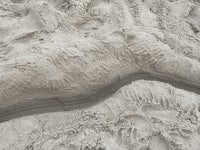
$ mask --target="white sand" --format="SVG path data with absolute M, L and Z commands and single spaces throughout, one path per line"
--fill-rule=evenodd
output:
M 37 0 L 0 0 L 0 7 L 0 131 L 0 150 L 24 149 L 61 150 L 67 149 L 72 150 L 143 150 L 200 150 L 200 61 L 200 3 L 196 0 L 86 0 Z

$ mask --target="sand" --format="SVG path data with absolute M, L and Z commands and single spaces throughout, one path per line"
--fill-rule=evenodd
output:
M 144 149 L 155 150 L 200 150 L 200 144 L 200 61 L 200 3 L 196 0 L 87 0 L 40 0 L 36 1 L 30 0 L 1 0 L 0 5 L 0 132 L 0 149 L 13 150 L 17 149 L 68 150 L 140 150 Z

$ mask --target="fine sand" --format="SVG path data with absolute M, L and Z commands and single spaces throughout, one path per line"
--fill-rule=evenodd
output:
M 113 150 L 200 150 L 200 1 L 196 0 L 45 0 L 0 0 L 0 150 Z

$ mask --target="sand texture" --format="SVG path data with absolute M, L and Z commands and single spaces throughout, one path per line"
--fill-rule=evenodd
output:
M 45 0 L 0 0 L 0 150 L 137 150 L 200 150 L 200 1 L 196 0 Z

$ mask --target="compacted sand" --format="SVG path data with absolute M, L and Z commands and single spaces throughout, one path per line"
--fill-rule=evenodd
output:
M 196 0 L 45 0 L 0 0 L 0 150 L 200 150 L 200 1 Z

